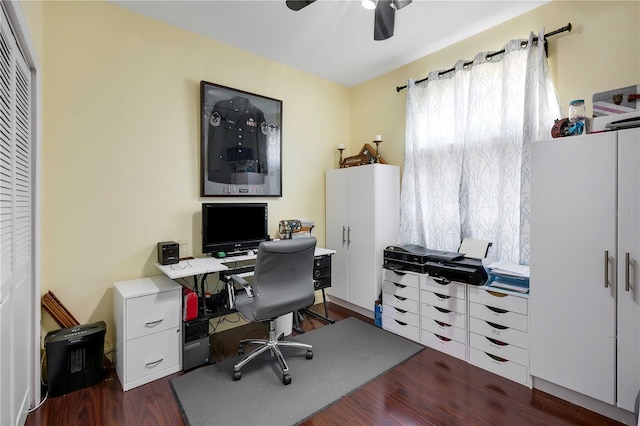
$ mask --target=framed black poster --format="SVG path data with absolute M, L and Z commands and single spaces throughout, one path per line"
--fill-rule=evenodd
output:
M 282 101 L 219 85 L 201 80 L 200 88 L 201 94 L 201 188 L 200 197 L 229 196 L 282 196 L 281 140 L 282 126 Z

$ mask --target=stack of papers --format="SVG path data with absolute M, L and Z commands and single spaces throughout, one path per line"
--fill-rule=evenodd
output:
M 521 293 L 529 293 L 529 266 L 516 264 L 504 261 L 490 263 L 487 267 L 489 271 L 489 286 L 504 289 Z

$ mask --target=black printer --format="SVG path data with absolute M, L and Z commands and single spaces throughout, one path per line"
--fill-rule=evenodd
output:
M 408 244 L 407 245 L 389 246 L 384 249 L 383 260 L 383 268 L 400 272 L 405 271 L 426 274 L 435 278 L 475 285 L 482 285 L 486 283 L 488 277 L 480 259 L 468 258 L 461 253 L 433 250 L 418 245 Z

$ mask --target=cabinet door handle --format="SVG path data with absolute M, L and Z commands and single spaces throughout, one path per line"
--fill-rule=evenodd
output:
M 345 234 L 346 228 L 344 225 L 342 228 L 342 245 L 344 246 L 346 241 Z
M 350 244 L 350 227 L 347 227 L 347 245 L 349 248 Z
M 159 363 L 163 361 L 163 358 L 161 358 L 159 359 L 145 364 L 145 367 L 154 367 L 159 364 Z
M 605 251 L 604 260 L 604 287 L 607 288 L 608 288 L 608 275 L 609 277 L 608 266 L 609 254 L 608 250 Z
M 160 319 L 156 321 L 146 322 L 145 325 L 147 327 L 153 327 L 159 325 L 163 320 L 164 319 Z
M 630 275 L 630 254 L 628 251 L 625 256 L 625 291 L 629 292 L 630 290 L 630 279 L 629 281 Z

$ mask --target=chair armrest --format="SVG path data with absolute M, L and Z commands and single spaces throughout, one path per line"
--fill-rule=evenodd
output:
M 253 296 L 253 292 L 251 287 L 248 282 L 238 275 L 236 274 L 230 276 L 230 279 L 236 283 L 241 285 L 247 293 L 248 297 L 252 298 Z

